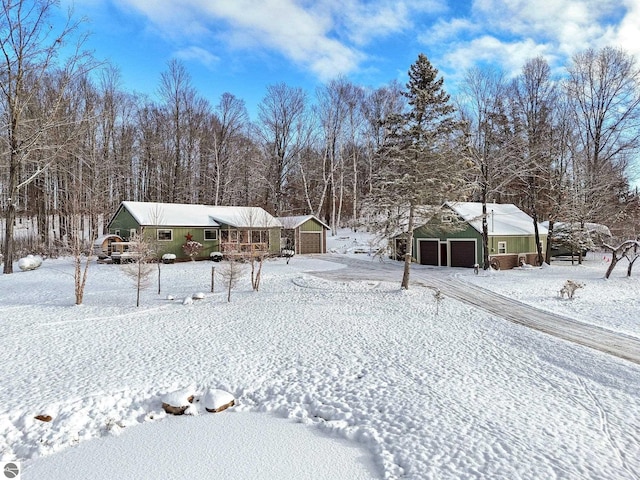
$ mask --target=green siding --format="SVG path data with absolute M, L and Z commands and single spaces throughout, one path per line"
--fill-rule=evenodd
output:
M 537 251 L 535 243 L 535 238 L 533 235 L 527 236 L 493 236 L 489 235 L 489 244 L 490 254 L 498 254 L 498 242 L 506 241 L 506 246 L 507 248 L 506 253 L 514 254 L 527 253 L 533 253 Z M 540 235 L 543 246 L 543 252 L 546 244 L 546 235 Z
M 280 253 L 280 247 L 281 229 L 277 228 L 275 229 L 271 228 L 273 229 L 269 229 L 269 253 Z
M 157 238 L 157 230 L 172 230 L 172 241 L 157 241 L 158 249 L 158 256 L 168 253 L 174 254 L 179 258 L 187 258 L 182 249 L 182 245 L 188 240 L 186 238 L 187 234 L 191 234 L 192 240 L 200 243 L 204 246 L 198 257 L 208 258 L 211 252 L 219 251 L 219 240 L 213 241 L 204 241 L 204 230 L 217 229 L 197 227 L 192 228 L 164 226 L 162 227 L 145 227 L 144 230 L 145 237 L 151 241 L 155 242 Z M 218 239 L 220 238 L 220 234 L 218 230 Z
M 140 226 L 135 219 L 127 210 L 122 207 L 121 206 L 112 220 L 109 225 L 109 233 L 115 234 L 117 229 L 120 233 L 119 234 L 123 239 L 128 240 L 129 238 L 129 233 L 132 228 L 138 230 Z
M 300 231 L 305 232 L 319 232 L 323 231 L 323 226 L 314 219 L 309 219 L 300 226 Z

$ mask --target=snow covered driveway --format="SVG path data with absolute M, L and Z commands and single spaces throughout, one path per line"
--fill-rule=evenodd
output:
M 640 338 L 577 320 L 532 306 L 469 283 L 469 269 L 458 269 L 438 268 L 412 264 L 410 282 L 439 290 L 443 295 L 482 309 L 487 312 L 515 323 L 547 333 L 554 336 L 635 362 L 640 364 Z M 329 255 L 327 259 L 347 266 L 347 269 L 333 270 L 317 272 L 316 275 L 329 279 L 356 280 L 375 280 L 396 281 L 399 286 L 402 276 L 403 262 L 381 262 L 366 256 Z

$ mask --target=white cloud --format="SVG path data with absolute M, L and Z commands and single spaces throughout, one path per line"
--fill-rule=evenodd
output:
M 510 76 L 518 74 L 526 60 L 538 56 L 546 58 L 554 69 L 562 68 L 571 56 L 588 48 L 600 48 L 606 45 L 619 46 L 640 57 L 640 2 L 635 0 L 525 0 L 474 0 L 470 17 L 440 20 L 420 38 L 427 46 L 447 45 L 440 54 L 444 66 L 455 75 L 479 63 L 486 63 L 501 67 Z
M 620 0 L 540 0 L 536 1 L 524 0 L 475 0 L 473 8 L 474 18 L 485 25 L 486 30 L 498 36 L 508 35 L 518 38 L 530 38 L 552 43 L 561 54 L 569 56 L 592 46 L 600 46 L 601 40 L 607 31 L 605 23 L 607 19 L 621 9 Z
M 610 35 L 608 38 L 608 44 L 616 47 L 620 47 L 634 55 L 640 63 L 640 3 L 636 0 L 626 0 L 622 3 L 626 6 L 627 10 L 625 15 L 619 24 L 610 30 Z
M 443 55 L 444 63 L 454 69 L 460 74 L 477 64 L 485 63 L 501 67 L 508 76 L 515 76 L 521 73 L 522 66 L 528 59 L 539 56 L 551 58 L 551 48 L 547 45 L 537 43 L 530 39 L 514 42 L 505 42 L 488 35 L 465 42 L 456 44 L 450 52 Z
M 188 61 L 193 60 L 197 61 L 209 68 L 211 68 L 221 60 L 216 56 L 207 50 L 203 48 L 196 46 L 188 46 L 190 47 L 183 48 L 177 51 L 174 55 L 176 58 Z
M 446 9 L 446 0 L 233 0 L 184 0 L 180 2 L 173 0 L 117 0 L 122 10 L 133 9 L 147 17 L 161 34 L 177 43 L 185 37 L 195 45 L 198 38 L 215 38 L 217 47 L 226 46 L 239 50 L 268 51 L 276 52 L 295 63 L 301 68 L 310 70 L 322 80 L 356 71 L 367 57 L 364 47 L 372 41 L 410 28 L 418 12 L 438 13 Z

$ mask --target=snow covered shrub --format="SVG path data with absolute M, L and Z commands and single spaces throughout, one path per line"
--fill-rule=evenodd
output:
M 41 266 L 43 260 L 40 256 L 28 255 L 26 257 L 22 258 L 18 261 L 18 267 L 23 271 L 34 270 Z
M 175 254 L 167 253 L 163 255 L 162 256 L 162 262 L 166 264 L 171 264 L 175 262 L 176 256 Z
M 198 254 L 199 254 L 203 247 L 203 245 L 196 241 L 190 240 L 181 246 L 184 252 L 184 253 L 189 256 L 193 261 Z
M 220 262 L 223 258 L 223 254 L 220 252 L 211 252 L 210 255 L 210 259 L 215 262 Z

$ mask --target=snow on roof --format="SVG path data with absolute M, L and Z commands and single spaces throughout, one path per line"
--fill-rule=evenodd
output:
M 534 227 L 532 218 L 513 204 L 508 204 L 486 203 L 489 234 L 505 236 L 530 235 L 534 235 Z M 482 203 L 478 202 L 447 202 L 446 204 L 480 233 L 482 232 Z M 548 233 L 547 228 L 539 224 L 539 232 L 542 236 Z
M 298 227 L 307 221 L 311 219 L 315 219 L 319 223 L 327 229 L 331 228 L 323 222 L 314 215 L 303 215 L 301 216 L 294 216 L 278 217 L 277 220 L 282 224 L 284 228 L 290 229 L 294 229 Z
M 610 230 L 608 226 L 601 224 L 589 222 L 585 222 L 581 228 L 580 222 L 559 222 L 555 221 L 554 224 L 554 229 L 559 230 L 568 230 L 577 231 L 582 229 L 589 233 L 594 233 L 602 235 L 611 237 L 612 235 Z M 548 229 L 549 224 L 548 220 L 540 223 Z
M 263 209 L 259 207 L 218 206 L 209 207 L 210 214 L 217 222 L 235 227 L 274 228 L 282 227 L 282 224 L 275 218 Z
M 168 203 L 123 201 L 122 206 L 127 209 L 140 225 L 157 225 L 195 227 L 218 227 L 223 224 L 235 227 L 250 227 L 269 228 L 282 226 L 276 219 L 263 209 L 259 207 L 213 206 L 193 204 L 178 204 Z
M 110 238 L 122 240 L 122 239 L 119 235 L 113 234 L 106 234 L 99 236 L 95 239 L 94 244 L 95 245 L 100 246 L 106 240 Z

